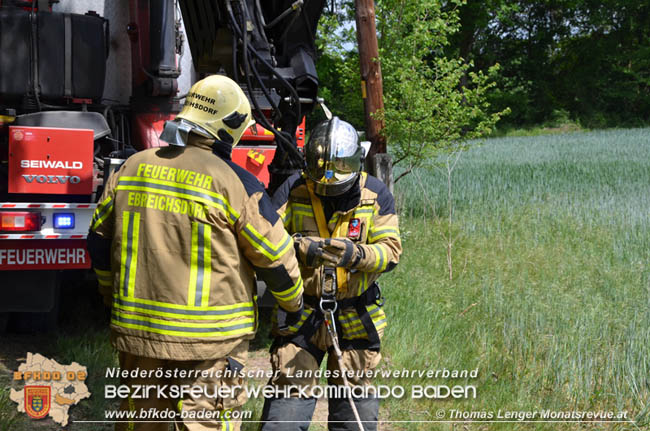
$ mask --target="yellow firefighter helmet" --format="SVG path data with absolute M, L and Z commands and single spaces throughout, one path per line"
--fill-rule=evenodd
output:
M 236 82 L 226 76 L 218 75 L 211 75 L 195 83 L 187 94 L 184 106 L 174 121 L 167 123 L 161 138 L 173 145 L 185 146 L 188 132 L 193 132 L 207 137 L 211 137 L 230 145 L 236 145 L 246 129 L 255 123 L 252 117 L 250 104 L 245 94 Z

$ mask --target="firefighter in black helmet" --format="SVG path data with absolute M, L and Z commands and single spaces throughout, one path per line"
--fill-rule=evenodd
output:
M 323 314 L 319 306 L 324 271 L 329 268 L 336 272 L 336 325 L 345 368 L 354 375 L 349 380 L 352 385 L 369 386 L 372 380 L 364 372 L 375 370 L 381 360 L 380 339 L 387 324 L 382 297 L 377 281 L 380 275 L 393 269 L 398 262 L 402 250 L 393 197 L 385 185 L 376 178 L 362 172 L 363 152 L 357 133 L 352 125 L 335 117 L 318 125 L 313 131 L 305 150 L 306 167 L 303 173 L 292 176 L 276 192 L 273 199 L 288 231 L 293 234 L 305 290 L 303 311 L 298 314 L 278 309 L 273 332 L 276 337 L 272 347 L 273 385 L 284 387 L 291 385 L 312 387 L 318 384 L 317 372 L 332 342 L 326 331 Z M 317 400 L 313 398 L 302 398 L 296 393 L 291 396 L 267 399 L 263 411 L 263 430 L 307 430 Z M 329 398 L 329 430 L 358 430 L 351 407 L 346 398 Z M 376 430 L 379 402 L 375 396 L 354 399 L 365 430 Z M 326 365 L 335 377 L 339 367 L 335 357 L 329 353 Z M 330 377 L 327 383 L 341 386 L 342 378 Z

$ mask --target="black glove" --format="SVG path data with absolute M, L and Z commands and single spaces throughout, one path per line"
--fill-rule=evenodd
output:
M 321 257 L 325 266 L 337 267 L 352 268 L 363 258 L 364 254 L 363 249 L 347 238 L 336 238 L 334 239 L 326 239 L 323 241 Z
M 321 247 L 323 242 L 322 238 L 314 236 L 306 236 L 294 235 L 294 243 L 297 257 L 300 263 L 307 267 L 320 267 L 323 263 L 323 251 Z
M 300 320 L 302 316 L 304 308 L 304 305 L 301 300 L 301 305 L 299 310 L 295 312 L 289 312 L 285 310 L 278 306 L 277 313 L 277 320 L 278 330 L 282 331 L 286 330 L 291 326 L 296 325 Z

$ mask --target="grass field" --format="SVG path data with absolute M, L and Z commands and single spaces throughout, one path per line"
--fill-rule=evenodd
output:
M 404 254 L 396 270 L 382 278 L 389 324 L 383 342 L 385 370 L 479 370 L 477 379 L 383 379 L 378 383 L 406 386 L 406 397 L 384 401 L 380 417 L 398 421 L 428 421 L 452 419 L 452 410 L 471 412 L 523 411 L 626 410 L 636 424 L 520 423 L 388 423 L 383 430 L 650 430 L 650 212 L 650 128 L 543 136 L 490 139 L 462 156 L 453 176 L 453 280 L 449 279 L 445 242 L 441 234 L 447 230 L 447 178 L 440 172 L 421 170 L 396 184 L 396 196 L 400 207 Z M 73 419 L 100 419 L 105 406 L 102 399 L 103 370 L 115 361 L 101 320 L 88 311 L 42 351 L 65 363 L 75 360 L 96 371 L 89 380 L 94 397 L 71 409 Z M 416 400 L 409 396 L 412 385 L 457 385 L 476 385 L 476 399 Z M 0 391 L 0 427 L 16 407 Z M 71 430 L 111 429 L 73 423 Z M 257 356 L 263 355 L 269 340 L 255 343 Z M 22 417 L 11 430 L 32 429 Z M 260 412 L 260 400 L 246 406 Z
M 590 425 L 595 429 L 647 429 L 650 404 L 650 272 L 648 265 L 650 250 L 650 129 L 639 129 L 489 140 L 463 156 L 452 175 L 453 207 L 453 280 L 449 280 L 445 241 L 440 233 L 447 231 L 447 177 L 439 172 L 419 172 L 398 183 L 395 191 L 401 208 L 405 254 L 398 270 L 384 278 L 390 326 L 386 333 L 385 351 L 391 368 L 438 369 L 479 369 L 478 380 L 402 380 L 400 384 L 476 384 L 476 400 L 392 400 L 386 403 L 394 420 L 436 420 L 435 413 L 444 408 L 448 420 L 452 409 L 469 411 L 586 410 L 626 410 L 639 425 Z M 584 429 L 586 424 L 508 424 L 473 425 L 472 429 Z M 412 424 L 403 429 L 450 429 L 450 425 Z

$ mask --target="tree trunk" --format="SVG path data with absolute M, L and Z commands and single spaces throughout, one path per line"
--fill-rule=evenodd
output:
M 361 78 L 362 94 L 366 117 L 367 138 L 372 144 L 367 160 L 371 160 L 374 153 L 386 153 L 386 142 L 381 133 L 385 123 L 371 116 L 379 110 L 383 110 L 383 89 L 381 67 L 379 60 L 377 35 L 375 17 L 374 0 L 355 0 L 356 14 L 357 37 L 359 49 Z

